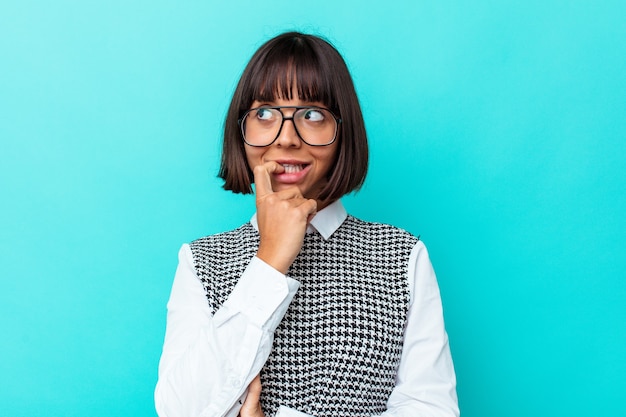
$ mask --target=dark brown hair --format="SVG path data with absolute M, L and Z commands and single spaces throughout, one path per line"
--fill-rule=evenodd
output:
M 253 174 L 247 162 L 244 145 L 238 123 L 239 118 L 248 110 L 254 101 L 272 101 L 279 97 L 290 100 L 295 81 L 298 96 L 301 100 L 322 103 L 341 118 L 337 139 L 339 143 L 333 170 L 329 173 L 328 182 L 318 197 L 319 200 L 331 202 L 352 191 L 358 190 L 364 182 L 368 164 L 368 147 L 365 127 L 359 103 L 350 73 L 341 55 L 329 42 L 317 36 L 293 32 L 287 32 L 269 40 L 256 51 L 242 74 L 231 101 L 224 127 L 223 149 L 219 177 L 225 181 L 224 189 L 246 194 L 252 192 Z

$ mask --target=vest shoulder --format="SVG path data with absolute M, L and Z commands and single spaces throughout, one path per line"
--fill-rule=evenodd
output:
M 420 240 L 420 237 L 414 235 L 406 230 L 386 223 L 372 222 L 359 219 L 349 214 L 343 226 L 344 226 L 354 233 L 362 234 L 364 238 L 368 238 L 372 239 L 379 238 L 393 238 L 414 245 Z
M 222 232 L 212 235 L 205 236 L 192 241 L 189 245 L 192 251 L 218 246 L 232 246 L 230 245 L 240 246 L 244 241 L 255 240 L 258 236 L 258 234 L 251 223 L 246 223 L 241 226 L 233 230 Z

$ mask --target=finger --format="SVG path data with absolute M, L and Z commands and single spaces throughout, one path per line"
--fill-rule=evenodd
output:
M 249 395 L 252 394 L 254 398 L 259 399 L 262 388 L 261 384 L 260 375 L 257 375 L 251 382 L 249 388 Z
M 283 190 L 275 192 L 274 193 L 275 195 L 281 199 L 285 200 L 296 199 L 300 199 L 304 200 L 304 199 L 298 187 L 290 187 L 290 188 Z
M 259 403 L 261 391 L 261 386 L 260 375 L 257 375 L 251 382 L 248 388 L 248 393 L 244 403 L 244 405 L 249 406 L 255 406 Z
M 273 193 L 270 175 L 276 172 L 280 172 L 285 169 L 279 164 L 273 161 L 271 161 L 261 165 L 259 165 L 254 168 L 254 179 L 256 186 L 256 193 L 257 197 L 262 197 L 269 194 Z
M 240 410 L 239 417 L 264 417 L 260 404 L 261 384 L 259 375 L 257 375 L 251 382 L 248 387 L 248 392 L 245 400 Z
M 301 204 L 300 205 L 301 208 L 307 216 L 307 222 L 308 224 L 317 213 L 317 208 L 318 202 L 314 199 L 303 199 Z

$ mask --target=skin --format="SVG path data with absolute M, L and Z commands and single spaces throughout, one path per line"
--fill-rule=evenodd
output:
M 301 249 L 308 224 L 317 211 L 325 207 L 317 199 L 319 193 L 326 181 L 326 177 L 332 166 L 338 146 L 337 141 L 330 145 L 321 147 L 313 147 L 301 142 L 292 123 L 286 121 L 279 136 L 273 144 L 267 147 L 245 147 L 247 160 L 253 172 L 256 186 L 256 204 L 260 241 L 257 257 L 285 275 Z M 240 412 L 240 417 L 264 417 L 259 400 L 262 386 L 258 374 L 248 387 L 248 394 Z M 322 103 L 309 103 L 295 98 L 291 100 L 278 99 L 269 103 L 254 102 L 252 108 L 263 105 L 280 106 L 294 106 L 315 105 L 324 107 Z M 286 175 L 285 169 L 281 163 L 306 165 L 305 169 L 296 175 Z M 283 109 L 285 116 L 291 116 L 293 112 L 291 109 Z
M 279 136 L 274 143 L 266 147 L 257 147 L 245 146 L 247 161 L 253 172 L 256 186 L 256 197 L 257 215 L 260 237 L 260 244 L 257 256 L 280 272 L 285 274 L 300 250 L 308 222 L 324 205 L 316 200 L 322 187 L 326 184 L 327 175 L 332 166 L 338 146 L 337 140 L 331 145 L 319 147 L 310 146 L 301 141 L 292 122 L 286 121 Z M 288 100 L 279 99 L 270 103 L 253 102 L 252 107 L 264 105 L 283 106 L 322 105 L 322 103 L 309 103 L 296 99 Z M 306 165 L 304 170 L 296 175 L 288 175 L 281 163 Z M 294 110 L 284 109 L 285 116 L 291 116 Z
M 261 384 L 260 380 L 260 376 L 257 375 L 250 385 L 249 384 L 248 393 L 246 399 L 240 410 L 239 417 L 265 417 L 260 405 Z

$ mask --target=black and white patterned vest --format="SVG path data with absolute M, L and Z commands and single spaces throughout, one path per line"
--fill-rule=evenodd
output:
M 403 335 L 410 298 L 407 275 L 409 255 L 418 239 L 403 230 L 382 224 L 365 222 L 349 216 L 327 241 L 317 233 L 306 234 L 302 250 L 286 274 L 302 283 L 276 332 L 272 351 L 261 373 L 262 385 L 261 405 L 266 415 L 273 416 L 281 404 L 317 417 L 345 416 L 366 417 L 383 412 L 393 387 L 402 349 Z M 232 231 L 200 239 L 191 243 L 196 270 L 205 288 L 209 304 L 214 313 L 226 299 L 258 248 L 259 236 L 252 224 L 248 223 Z

